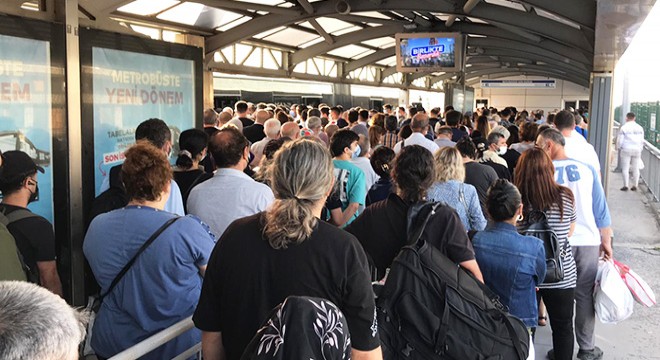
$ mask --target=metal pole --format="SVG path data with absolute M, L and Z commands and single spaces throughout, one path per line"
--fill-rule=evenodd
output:
M 601 176 L 604 189 L 607 189 L 609 173 L 608 168 L 611 143 L 612 123 L 612 84 L 612 73 L 592 73 L 591 80 L 592 83 L 590 104 L 591 108 L 591 119 L 589 135 L 589 142 L 593 145 L 600 160 L 601 172 Z
M 66 80 L 66 102 L 68 145 L 68 196 L 69 200 L 68 207 L 69 218 L 68 227 L 68 239 L 71 252 L 70 292 L 67 294 L 73 305 L 83 305 L 85 301 L 84 294 L 84 256 L 82 252 L 82 245 L 84 234 L 84 220 L 82 201 L 82 142 L 81 97 L 80 54 L 78 8 L 78 0 L 56 0 L 56 9 L 58 20 L 65 24 L 66 62 L 65 66 Z

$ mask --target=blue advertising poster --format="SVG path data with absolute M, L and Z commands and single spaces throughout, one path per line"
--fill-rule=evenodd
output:
M 38 173 L 37 178 L 39 186 L 39 200 L 30 204 L 29 209 L 53 222 L 53 179 L 52 154 L 51 99 L 50 42 L 0 35 L 0 149 L 4 152 L 12 150 L 20 150 L 31 156 L 37 164 L 46 169 L 44 174 Z
M 110 168 L 123 162 L 123 152 L 135 142 L 134 133 L 137 126 L 143 121 L 150 118 L 158 118 L 164 120 L 172 131 L 173 145 L 172 158 L 178 155 L 178 139 L 181 131 L 194 127 L 195 110 L 194 105 L 194 61 L 94 47 L 92 51 L 93 60 L 93 99 L 94 133 L 95 187 L 96 196 L 100 193 L 101 185 Z

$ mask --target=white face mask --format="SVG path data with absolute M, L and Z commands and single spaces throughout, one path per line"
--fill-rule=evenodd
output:
M 507 146 L 500 146 L 498 152 L 499 155 L 504 155 L 507 151 Z

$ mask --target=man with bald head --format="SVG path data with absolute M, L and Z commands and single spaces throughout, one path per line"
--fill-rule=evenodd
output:
M 290 138 L 288 139 L 294 140 L 300 137 L 300 129 L 297 123 L 293 122 L 287 122 L 282 125 L 281 130 L 281 137 L 286 138 Z
M 228 111 L 222 111 L 218 116 L 218 123 L 217 127 L 219 128 L 227 124 L 233 117 L 232 113 Z
M 429 118 L 427 114 L 419 112 L 413 116 L 410 125 L 413 131 L 412 135 L 396 144 L 393 150 L 398 154 L 404 146 L 415 145 L 419 145 L 429 150 L 433 155 L 439 148 L 439 146 L 431 140 L 427 139 L 425 135 L 428 131 L 429 127 Z
M 248 140 L 253 144 L 261 140 L 265 137 L 264 130 L 264 124 L 267 120 L 271 118 L 270 113 L 266 110 L 261 109 L 256 111 L 253 115 L 255 123 L 251 125 L 244 128 L 243 133 Z

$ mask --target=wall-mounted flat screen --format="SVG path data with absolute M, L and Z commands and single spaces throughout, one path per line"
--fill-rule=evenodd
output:
M 395 35 L 396 41 L 396 52 L 397 62 L 396 69 L 400 72 L 451 72 L 460 71 L 461 67 L 461 37 L 460 33 L 401 33 Z

